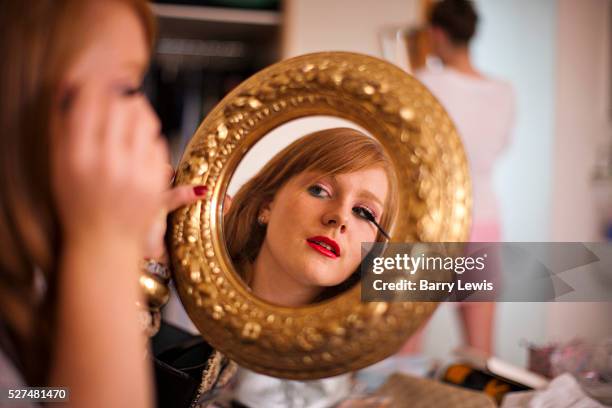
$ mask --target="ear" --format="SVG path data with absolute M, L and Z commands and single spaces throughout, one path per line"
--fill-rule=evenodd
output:
M 267 220 L 269 220 L 271 211 L 273 206 L 273 200 L 265 202 L 264 203 L 260 208 L 258 213 L 258 217 L 262 216 Z

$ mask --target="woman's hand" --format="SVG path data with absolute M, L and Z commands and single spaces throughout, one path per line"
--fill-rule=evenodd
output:
M 166 211 L 162 213 L 162 216 L 158 217 L 149 232 L 149 236 L 147 248 L 145 255 L 146 258 L 154 259 L 164 263 L 168 261 L 168 255 L 166 251 L 165 243 L 164 239 L 167 227 L 166 223 L 168 214 L 181 207 L 197 201 L 207 194 L 207 188 L 204 186 L 195 186 L 184 185 L 175 187 L 163 193 L 163 199 Z M 228 212 L 232 201 L 231 196 L 228 195 L 224 198 L 223 211 L 224 216 Z M 171 179 L 174 173 L 169 166 L 169 178 Z
M 101 244 L 101 240 L 108 239 L 136 246 L 143 252 L 150 226 L 163 210 L 164 204 L 162 192 L 166 188 L 168 151 L 165 141 L 160 137 L 160 122 L 143 94 L 126 94 L 120 91 L 110 92 L 90 83 L 82 86 L 73 93 L 72 102 L 66 104 L 56 118 L 52 143 L 52 187 L 64 234 L 64 242 L 81 242 L 85 240 L 94 240 Z
M 164 209 L 155 220 L 150 229 L 148 235 L 147 246 L 145 252 L 145 258 L 154 259 L 165 264 L 168 260 L 164 238 L 166 233 L 167 223 L 167 215 L 172 212 L 181 207 L 195 202 L 202 198 L 206 194 L 207 190 L 205 186 L 200 186 L 182 185 L 170 189 L 162 193 L 162 201 L 164 204 Z M 167 165 L 168 179 L 171 180 L 174 174 L 172 167 Z
M 74 88 L 71 98 L 65 96 L 54 113 L 50 155 L 51 187 L 63 234 L 58 277 L 57 327 L 49 379 L 50 385 L 71 387 L 71 400 L 76 405 L 116 406 L 120 405 L 153 406 L 151 365 L 145 360 L 146 339 L 139 323 L 139 312 L 135 303 L 143 295 L 138 280 L 139 262 L 144 255 L 147 234 L 154 220 L 164 209 L 163 193 L 167 184 L 167 145 L 160 135 L 159 120 L 142 94 L 104 88 L 95 80 Z

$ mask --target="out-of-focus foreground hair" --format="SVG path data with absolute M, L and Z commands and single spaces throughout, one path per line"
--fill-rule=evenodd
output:
M 86 9 L 101 0 L 5 0 L 0 3 L 0 88 L 0 321 L 4 328 L 0 332 L 0 347 L 13 361 L 30 385 L 43 385 L 46 381 L 53 348 L 58 260 L 62 247 L 61 229 L 53 201 L 50 176 L 50 142 L 52 114 L 58 104 L 60 85 L 69 67 L 89 43 Z M 154 19 L 146 0 L 111 0 L 125 3 L 137 14 L 142 23 L 152 47 L 155 35 Z
M 429 22 L 431 26 L 441 28 L 448 36 L 451 42 L 456 45 L 467 45 L 475 34 L 478 21 L 478 16 L 472 1 L 468 0 L 443 0 L 434 3 L 430 11 L 429 18 Z

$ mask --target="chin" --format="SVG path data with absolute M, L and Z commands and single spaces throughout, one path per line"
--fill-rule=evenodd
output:
M 334 273 L 330 273 L 329 268 L 323 268 L 318 270 L 312 270 L 307 273 L 309 284 L 316 286 L 325 287 L 332 287 L 340 284 L 346 280 L 351 274 L 345 276 L 345 274 L 341 275 Z
M 326 287 L 332 287 L 340 284 L 350 277 L 353 271 L 346 272 L 346 265 L 338 262 L 340 260 L 332 260 L 325 258 L 318 254 L 312 255 L 301 259 L 299 264 L 303 267 L 298 267 L 296 271 L 300 271 L 303 278 L 302 282 L 307 285 L 311 286 Z

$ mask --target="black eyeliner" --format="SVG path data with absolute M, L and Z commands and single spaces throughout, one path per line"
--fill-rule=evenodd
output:
M 367 219 L 374 224 L 387 240 L 390 240 L 390 236 L 388 234 L 376 221 L 374 217 L 369 211 L 365 211 L 365 214 L 367 214 Z

